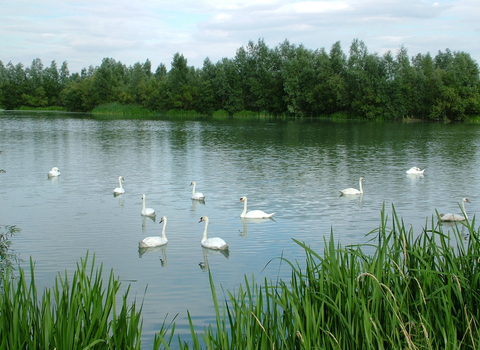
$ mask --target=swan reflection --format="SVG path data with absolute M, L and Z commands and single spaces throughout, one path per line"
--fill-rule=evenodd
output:
M 159 257 L 159 261 L 160 261 L 162 267 L 168 266 L 167 265 L 166 245 L 162 245 L 164 246 L 150 247 L 139 247 L 138 251 L 139 255 L 139 258 L 142 258 L 144 254 L 150 253 L 161 252 L 161 257 Z
M 124 206 L 124 200 L 123 195 L 119 194 L 113 194 L 114 197 L 118 199 L 118 205 L 122 207 Z
M 350 194 L 344 195 L 346 194 L 342 194 L 339 196 L 345 200 L 351 201 L 358 200 L 358 204 L 359 208 L 362 208 L 363 198 L 363 193 L 362 193 L 358 195 Z
M 226 258 L 228 259 L 229 257 L 229 250 L 214 250 L 207 248 L 202 247 L 203 253 L 204 261 L 199 263 L 199 267 L 203 270 L 208 270 L 209 268 L 208 256 L 211 255 L 211 256 L 216 255 L 222 255 Z
M 47 178 L 50 182 L 55 184 L 58 183 L 59 179 L 59 177 L 58 176 L 54 177 L 50 176 L 47 176 Z
M 414 181 L 424 177 L 424 174 L 422 173 L 418 174 L 406 174 L 406 177 Z
M 240 231 L 240 236 L 242 237 L 246 237 L 248 233 L 248 227 L 247 223 L 250 224 L 261 224 L 270 221 L 277 222 L 271 217 L 262 219 L 256 218 L 258 219 L 252 218 L 248 218 L 242 217 L 239 219 L 241 219 L 243 226 L 243 231 Z
M 195 212 L 197 208 L 197 205 L 200 204 L 205 205 L 205 201 L 203 200 L 197 200 L 193 199 L 191 200 L 192 202 L 191 211 Z

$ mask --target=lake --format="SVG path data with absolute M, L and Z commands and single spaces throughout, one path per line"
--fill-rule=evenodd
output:
M 366 234 L 379 226 L 381 209 L 384 203 L 390 218 L 392 204 L 406 225 L 419 233 L 436 212 L 460 212 L 458 204 L 464 196 L 471 201 L 466 208 L 471 217 L 480 209 L 478 190 L 480 186 L 479 165 L 480 125 L 405 123 L 340 122 L 285 119 L 201 119 L 197 120 L 96 118 L 81 114 L 34 114 L 0 111 L 0 168 L 7 172 L 0 175 L 0 225 L 16 225 L 22 231 L 12 239 L 14 252 L 24 261 L 20 264 L 27 269 L 30 257 L 34 260 L 38 287 L 51 287 L 58 272 L 73 271 L 81 258 L 95 254 L 97 263 L 103 263 L 105 273 L 112 269 L 122 282 L 122 291 L 131 285 L 131 298 L 143 303 L 143 348 L 149 349 L 155 332 L 165 320 L 169 323 L 176 315 L 177 333 L 188 337 L 187 309 L 191 314 L 198 332 L 215 321 L 207 271 L 209 266 L 221 299 L 226 291 L 235 292 L 247 276 L 262 284 L 263 279 L 290 278 L 290 270 L 278 257 L 303 263 L 304 252 L 292 239 L 302 241 L 320 253 L 332 230 L 335 240 L 343 245 L 367 243 Z M 222 237 L 231 246 L 227 254 L 203 249 L 200 244 L 204 226 L 199 220 L 201 216 L 209 216 L 208 235 Z M 162 215 L 167 216 L 166 234 L 170 242 L 162 248 L 139 251 L 138 242 L 145 237 L 161 235 L 162 226 L 159 222 Z M 260 209 L 275 215 L 273 220 L 242 220 L 239 216 L 244 207 L 239 198 L 247 195 L 249 209 Z M 340 189 L 358 187 L 362 175 L 364 195 L 340 196 Z M 157 216 L 153 219 L 141 216 L 142 194 L 146 194 L 146 205 L 156 210 Z M 205 202 L 191 201 L 191 181 L 197 181 L 197 190 L 205 195 Z M 118 185 L 118 176 L 124 176 L 125 194 L 115 197 L 112 192 Z M 410 176 L 405 173 L 413 165 L 426 170 L 424 176 Z M 56 165 L 62 174 L 56 178 L 47 178 L 47 172 Z

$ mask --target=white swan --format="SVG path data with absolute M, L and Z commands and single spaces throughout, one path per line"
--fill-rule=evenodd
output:
M 155 247 L 164 245 L 168 243 L 168 238 L 167 240 L 165 232 L 167 221 L 166 216 L 162 216 L 162 217 L 159 223 L 163 223 L 162 233 L 161 236 L 157 236 L 147 237 L 140 241 L 139 243 L 139 247 L 142 248 Z
M 359 190 L 354 188 L 349 188 L 339 191 L 344 195 L 350 195 L 363 194 L 362 181 L 363 183 L 364 179 L 363 177 L 360 177 L 359 182 Z
M 254 210 L 247 212 L 247 198 L 248 197 L 244 196 L 240 198 L 239 203 L 244 201 L 244 208 L 241 214 L 240 215 L 241 218 L 272 218 L 275 213 L 268 214 L 264 212 L 261 210 Z
M 54 177 L 62 175 L 61 174 L 58 167 L 54 167 L 48 172 L 48 176 L 50 177 Z
M 411 167 L 410 169 L 405 172 L 408 174 L 423 174 L 425 170 L 426 169 L 421 170 L 420 168 L 416 167 Z
M 122 185 L 122 181 L 126 181 L 125 180 L 123 176 L 119 176 L 118 180 L 119 182 L 119 187 L 115 188 L 113 191 L 113 192 L 115 195 L 124 194 L 125 192 L 125 191 Z
M 200 219 L 199 223 L 203 221 L 205 224 L 203 235 L 201 242 L 201 245 L 206 248 L 217 250 L 227 250 L 228 248 L 228 244 L 222 239 L 218 237 L 208 238 L 207 240 L 207 232 L 209 220 L 207 216 L 202 216 Z
M 191 186 L 193 186 L 192 190 L 192 194 L 191 199 L 198 200 L 204 200 L 205 198 L 205 196 L 200 192 L 195 192 L 196 188 L 196 182 L 194 181 L 192 181 L 190 185 Z
M 450 221 L 463 221 L 467 219 L 468 217 L 465 208 L 465 202 L 472 203 L 466 198 L 462 198 L 462 214 L 450 214 L 452 213 L 444 214 L 440 214 L 440 220 L 443 221 L 449 222 Z
M 146 204 L 145 201 L 146 197 L 144 193 L 142 196 L 143 205 L 142 208 L 142 212 L 140 213 L 144 216 L 147 216 L 152 217 L 156 215 L 155 210 L 151 208 L 146 208 Z

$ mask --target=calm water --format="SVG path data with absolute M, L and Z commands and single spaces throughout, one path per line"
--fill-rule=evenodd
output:
M 177 313 L 177 333 L 188 334 L 187 309 L 192 315 L 198 331 L 214 321 L 207 271 L 199 266 L 199 262 L 208 263 L 216 284 L 234 292 L 247 276 L 258 280 L 290 277 L 289 270 L 277 258 L 283 255 L 286 259 L 303 261 L 303 252 L 291 239 L 303 241 L 320 252 L 332 228 L 336 239 L 344 245 L 367 242 L 365 234 L 378 227 L 383 202 L 390 211 L 392 203 L 407 225 L 420 230 L 435 212 L 459 212 L 458 203 L 463 196 L 471 199 L 466 211 L 473 216 L 478 210 L 480 125 L 331 123 L 310 121 L 168 120 L 96 120 L 81 116 L 33 116 L 5 112 L 0 114 L 0 168 L 7 172 L 0 175 L 0 225 L 17 225 L 22 232 L 13 239 L 13 247 L 27 268 L 30 255 L 36 263 L 37 281 L 41 287 L 51 287 L 59 271 L 74 270 L 77 261 L 90 251 L 107 272 L 111 267 L 122 282 L 123 290 L 130 283 L 133 297 L 141 302 L 147 285 L 143 311 L 145 348 L 149 348 L 154 333 L 165 319 L 170 322 Z M 231 245 L 228 257 L 216 252 L 206 251 L 199 245 L 204 226 L 197 221 L 205 214 L 210 218 L 209 236 L 220 236 Z M 158 223 L 162 214 L 169 218 L 166 230 L 169 242 L 166 247 L 140 254 L 137 242 L 146 236 L 160 235 L 162 226 Z M 243 221 L 238 217 L 244 206 L 237 201 L 246 194 L 250 208 L 276 213 L 275 220 Z M 365 177 L 363 196 L 340 197 L 339 190 L 349 187 L 358 188 L 359 176 Z M 147 195 L 147 206 L 157 210 L 157 220 L 141 217 L 142 193 Z M 197 190 L 207 195 L 204 204 L 190 200 L 191 181 L 197 181 Z M 118 197 L 111 195 L 120 175 L 124 176 L 126 193 Z M 425 177 L 411 177 L 404 172 L 412 166 L 426 168 Z M 47 171 L 58 165 L 62 174 L 59 178 L 47 179 Z

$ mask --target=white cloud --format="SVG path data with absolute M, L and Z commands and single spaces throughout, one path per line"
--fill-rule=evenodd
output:
M 223 57 L 234 58 L 237 48 L 262 37 L 268 45 L 273 47 L 287 39 L 294 44 L 303 44 L 308 48 L 315 49 L 324 47 L 328 50 L 335 41 L 340 41 L 346 54 L 353 39 L 363 40 L 371 52 L 395 51 L 403 44 L 411 56 L 420 53 L 435 52 L 447 49 L 469 52 L 475 60 L 480 61 L 479 23 L 480 7 L 477 0 L 367 0 L 316 1 L 272 0 L 243 1 L 239 0 L 209 0 L 191 1 L 141 0 L 134 2 L 123 0 L 86 0 L 80 3 L 70 1 L 46 0 L 41 3 L 31 0 L 18 0 L 0 5 L 0 60 L 5 64 L 9 62 L 30 65 L 33 59 L 40 58 L 45 66 L 53 60 L 59 63 L 67 60 L 71 72 L 77 72 L 91 65 L 99 65 L 104 57 L 110 57 L 129 65 L 150 59 L 154 68 L 162 62 L 168 66 L 176 52 L 184 54 L 190 64 L 201 67 L 206 56 L 215 62 Z
M 279 8 L 278 12 L 283 13 L 308 14 L 344 10 L 349 9 L 350 6 L 345 2 L 335 1 L 307 1 L 303 2 L 299 2 L 286 4 Z

